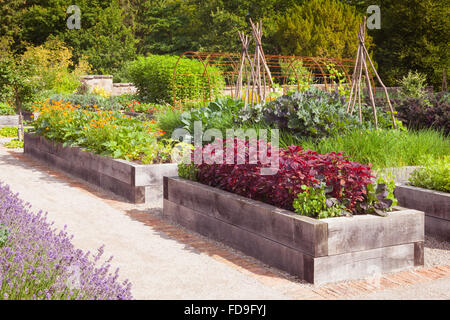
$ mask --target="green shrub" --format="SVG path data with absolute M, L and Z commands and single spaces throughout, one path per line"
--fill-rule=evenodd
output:
M 0 115 L 14 115 L 15 113 L 15 109 L 13 107 L 6 103 L 0 102 Z
M 400 97 L 405 98 L 416 98 L 420 99 L 425 97 L 426 93 L 425 86 L 426 88 L 426 76 L 418 72 L 413 72 L 409 71 L 406 77 L 405 75 L 400 82 L 401 87 L 399 91 Z
M 0 129 L 0 138 L 5 138 L 16 137 L 17 135 L 17 127 L 3 127 L 1 128 Z
M 173 103 L 174 98 L 173 85 L 173 79 L 174 69 L 179 57 L 166 55 L 152 55 L 147 57 L 140 57 L 131 63 L 128 68 L 131 80 L 137 88 L 140 97 L 144 102 Z M 186 58 L 182 58 L 178 63 L 176 71 L 175 84 L 175 98 L 177 101 L 184 100 L 198 100 L 210 99 L 209 95 L 208 86 L 211 85 L 211 98 L 215 97 L 220 93 L 220 89 L 224 84 L 224 80 L 221 71 L 217 68 L 212 66 L 208 66 L 209 83 L 207 74 L 204 78 L 205 69 L 202 63 L 198 61 Z M 203 91 L 201 87 L 206 87 Z
M 412 173 L 409 180 L 411 185 L 428 189 L 445 192 L 450 192 L 450 156 L 446 156 L 441 159 L 428 159 L 423 168 L 419 168 Z
M 332 136 L 319 141 L 314 141 L 310 139 L 303 140 L 300 144 L 305 148 L 311 149 L 321 153 L 334 152 L 341 152 L 348 156 L 354 161 L 360 162 L 365 164 L 372 163 L 375 168 L 383 168 L 420 165 L 424 164 L 427 156 L 434 158 L 440 158 L 450 153 L 450 139 L 440 132 L 432 130 L 410 131 L 404 131 L 388 129 L 366 129 L 364 130 L 355 130 L 344 133 L 338 133 Z

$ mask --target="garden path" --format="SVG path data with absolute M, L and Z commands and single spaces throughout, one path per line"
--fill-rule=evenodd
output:
M 380 298 L 385 299 L 394 298 L 410 299 L 432 297 L 450 299 L 450 266 L 425 268 L 422 274 L 408 272 L 388 276 L 381 286 L 375 289 L 363 281 L 348 282 L 317 288 L 294 279 L 285 274 L 262 265 L 253 259 L 233 250 L 169 223 L 161 217 L 161 209 L 154 204 L 140 205 L 125 203 L 115 196 L 84 182 L 53 169 L 24 155 L 21 151 L 9 151 L 0 145 L 0 180 L 8 184 L 14 192 L 18 192 L 21 198 L 30 203 L 35 211 L 42 210 L 48 212 L 49 220 L 54 221 L 57 228 L 63 228 L 66 224 L 69 233 L 74 235 L 73 242 L 76 247 L 93 252 L 105 243 L 106 258 L 113 254 L 113 267 L 119 267 L 121 277 L 129 279 L 133 283 L 132 291 L 135 298 L 140 299 L 293 299 Z

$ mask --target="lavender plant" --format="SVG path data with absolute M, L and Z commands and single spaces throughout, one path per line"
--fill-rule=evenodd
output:
M 20 299 L 55 300 L 66 299 L 81 300 L 92 299 L 97 300 L 132 300 L 131 283 L 127 280 L 119 282 L 119 268 L 114 272 L 110 272 L 112 256 L 102 263 L 100 261 L 104 251 L 102 245 L 94 255 L 75 248 L 71 242 L 72 237 L 67 236 L 66 228 L 61 231 L 57 231 L 42 212 L 35 213 L 31 211 L 31 206 L 19 199 L 17 194 L 13 194 L 7 185 L 0 182 L 0 242 L 0 300 L 5 299 L 16 300 Z

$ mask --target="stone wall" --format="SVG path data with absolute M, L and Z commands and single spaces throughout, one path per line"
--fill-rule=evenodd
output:
M 89 75 L 81 77 L 81 82 L 87 84 L 90 92 L 96 87 L 103 89 L 109 93 L 113 96 L 116 96 L 127 93 L 132 94 L 136 93 L 137 91 L 136 87 L 131 83 L 113 83 L 113 75 Z

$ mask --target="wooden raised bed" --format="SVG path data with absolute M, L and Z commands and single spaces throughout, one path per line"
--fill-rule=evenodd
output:
M 316 284 L 365 277 L 388 272 L 392 272 L 424 264 L 424 212 L 400 208 L 387 217 L 368 215 L 355 216 L 351 218 L 343 217 L 319 220 L 298 215 L 293 212 L 285 210 L 195 182 L 177 178 L 164 177 L 164 215 L 176 223 L 210 238 L 215 239 L 258 259 L 271 266 L 278 268 L 307 281 Z
M 20 115 L 17 114 L 13 115 L 0 115 L 0 127 L 11 127 L 18 126 L 19 120 L 19 116 Z M 37 114 L 33 116 L 33 114 L 29 112 L 23 111 L 22 113 L 24 122 L 25 121 L 32 121 L 37 118 Z
M 395 195 L 400 205 L 404 207 L 420 210 L 425 212 L 425 234 L 444 239 L 445 240 L 450 241 L 450 193 L 441 192 L 405 185 L 396 186 Z
M 24 152 L 49 164 L 121 196 L 134 203 L 142 203 L 152 201 L 161 201 L 163 189 L 163 175 L 177 175 L 177 164 L 163 164 L 141 165 L 129 161 L 100 156 L 87 151 L 83 151 L 77 147 L 65 147 L 60 143 L 56 143 L 48 140 L 43 137 L 25 133 L 24 140 Z
M 7 127 L 18 126 L 19 118 L 19 116 L 17 115 L 0 115 L 0 127 Z

